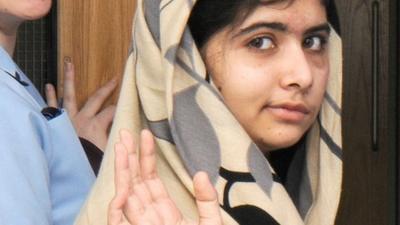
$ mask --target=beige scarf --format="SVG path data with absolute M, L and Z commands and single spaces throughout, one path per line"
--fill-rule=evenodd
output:
M 194 0 L 139 0 L 133 30 L 133 48 L 127 61 L 122 88 L 110 140 L 98 178 L 88 199 L 77 220 L 76 225 L 102 225 L 107 223 L 107 211 L 108 205 L 114 195 L 114 154 L 113 147 L 121 128 L 127 128 L 137 136 L 142 128 L 148 128 L 155 134 L 158 151 L 158 171 L 170 194 L 186 217 L 197 219 L 192 187 L 192 176 L 199 170 L 206 171 L 218 192 L 224 224 L 309 225 L 333 225 L 339 202 L 342 176 L 341 145 L 341 92 L 342 88 L 341 41 L 336 33 L 332 32 L 330 45 L 331 71 L 328 87 L 319 117 L 308 134 L 303 157 L 297 153 L 290 167 L 286 189 L 282 184 L 267 160 L 223 103 L 217 91 L 205 79 L 206 73 L 204 64 L 188 30 L 187 23 Z

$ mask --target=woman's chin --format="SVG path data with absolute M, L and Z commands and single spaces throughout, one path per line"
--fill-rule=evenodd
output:
M 269 137 L 267 141 L 267 139 L 263 139 L 260 141 L 256 142 L 257 145 L 263 153 L 266 153 L 282 149 L 288 148 L 294 145 L 299 142 L 303 135 L 280 135 L 276 137 Z

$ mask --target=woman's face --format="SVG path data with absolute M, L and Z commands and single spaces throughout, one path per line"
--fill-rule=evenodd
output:
M 329 73 L 329 65 L 327 43 L 329 35 L 329 28 L 326 17 L 325 8 L 319 0 L 297 0 L 287 7 L 281 7 L 277 4 L 266 6 L 260 5 L 241 23 L 226 27 L 211 37 L 202 50 L 207 69 L 223 97 L 226 104 L 256 144 L 265 152 L 288 147 L 298 142 L 317 117 L 325 91 Z
M 32 20 L 40 18 L 47 14 L 51 6 L 51 0 L 0 0 L 0 19 L 1 29 L 5 26 L 9 26 L 20 23 L 27 20 Z

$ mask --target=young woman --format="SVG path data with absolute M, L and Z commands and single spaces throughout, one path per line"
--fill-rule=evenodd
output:
M 141 129 L 146 128 L 152 132 L 143 131 L 140 140 L 139 153 L 128 131 L 122 129 L 119 142 L 115 144 L 116 156 L 114 164 L 112 150 L 107 153 L 99 179 L 77 224 L 147 224 L 204 224 L 333 225 L 339 201 L 341 185 L 341 124 L 340 120 L 341 88 L 340 40 L 328 21 L 328 1 L 314 0 L 277 1 L 271 0 L 199 0 L 195 1 L 174 0 L 170 1 L 138 1 L 138 10 L 135 18 L 133 50 L 128 62 L 121 98 L 119 102 L 113 136 L 116 141 L 121 128 L 126 128 L 134 133 L 136 140 Z M 116 193 L 109 206 L 108 219 L 105 212 L 112 196 L 114 166 Z M 151 133 L 156 137 L 154 145 Z
M 112 107 L 101 112 L 97 113 L 101 105 L 116 86 L 116 82 L 111 82 L 101 89 L 98 94 L 87 103 L 81 111 L 76 108 L 73 67 L 70 62 L 66 62 L 66 69 L 64 87 L 64 109 L 57 109 L 57 102 L 52 85 L 47 89 L 48 103 L 47 105 L 29 79 L 19 68 L 12 59 L 19 25 L 26 20 L 38 19 L 46 14 L 50 8 L 51 0 L 0 0 L 0 156 L 0 224 L 11 224 L 26 225 L 30 224 L 51 225 L 68 225 L 72 224 L 90 189 L 95 177 L 79 141 L 77 134 L 93 142 L 101 148 L 107 140 L 107 129 L 111 122 L 114 112 Z

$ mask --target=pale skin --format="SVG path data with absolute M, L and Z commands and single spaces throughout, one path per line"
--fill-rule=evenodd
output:
M 63 99 L 62 106 L 66 110 L 79 137 L 84 138 L 94 144 L 103 151 L 106 146 L 108 138 L 108 130 L 111 125 L 115 111 L 115 105 L 110 105 L 103 109 L 101 108 L 104 102 L 111 96 L 117 85 L 117 80 L 113 79 L 100 88 L 93 94 L 90 96 L 81 109 L 79 109 L 77 105 L 75 85 L 75 75 L 74 66 L 71 62 L 66 60 L 64 64 Z M 45 92 L 48 105 L 52 107 L 59 107 L 58 101 L 55 89 L 52 84 L 47 84 Z
M 329 29 L 325 9 L 320 0 L 297 0 L 287 7 L 277 7 L 259 6 L 239 24 L 225 28 L 211 36 L 201 51 L 208 72 L 223 98 L 226 106 L 265 155 L 273 151 L 291 146 L 299 141 L 314 122 L 318 114 L 324 95 L 329 75 L 328 41 L 329 37 Z M 109 225 L 145 225 L 149 224 L 164 225 L 178 225 L 187 223 L 167 193 L 156 173 L 155 165 L 154 146 L 151 136 L 147 131 L 141 136 L 140 152 L 145 155 L 138 160 L 131 136 L 127 131 L 121 131 L 121 143 L 116 144 L 115 175 L 116 194 L 109 207 Z M 214 188 L 208 179 L 200 179 L 205 174 L 201 172 L 194 177 L 195 196 L 200 217 L 196 224 L 222 224 Z M 155 189 L 160 195 L 151 195 L 151 189 Z M 207 223 L 201 218 L 211 218 Z M 204 199 L 209 207 L 203 207 Z M 123 220 L 123 214 L 128 220 Z M 153 178 L 156 182 L 150 182 Z M 148 159 L 149 154 L 152 159 Z
M 288 3 L 277 4 L 273 6 L 258 7 L 240 24 L 234 27 L 228 27 L 213 36 L 205 45 L 202 50 L 204 60 L 208 71 L 224 99 L 226 105 L 234 115 L 252 139 L 264 153 L 288 147 L 296 144 L 314 122 L 319 112 L 320 106 L 323 99 L 329 75 L 328 45 L 329 29 L 324 6 L 317 0 L 296 0 L 288 7 L 284 6 Z
M 108 129 L 111 125 L 115 110 L 115 106 L 110 106 L 104 109 L 100 109 L 102 105 L 115 89 L 118 82 L 114 79 L 110 81 L 90 96 L 88 100 L 81 109 L 78 109 L 76 100 L 75 79 L 75 75 L 72 63 L 66 63 L 64 67 L 64 89 L 63 96 L 64 100 L 62 105 L 68 113 L 77 132 L 78 136 L 82 137 L 90 141 L 103 151 L 106 146 L 108 133 Z M 12 56 L 14 52 L 17 34 L 19 26 L 25 21 L 38 19 L 47 14 L 51 6 L 51 0 L 0 0 L 0 45 Z M 46 99 L 49 106 L 58 107 L 56 93 L 53 86 L 48 83 L 46 90 Z
M 147 129 L 141 132 L 139 145 L 140 151 L 140 160 L 138 154 L 138 143 L 135 143 L 131 134 L 126 130 L 121 130 L 120 135 L 120 140 L 115 146 L 115 179 L 116 193 L 114 198 L 110 204 L 108 222 L 109 225 L 128 225 L 132 224 L 149 225 L 194 225 L 198 224 L 203 225 L 218 225 L 222 223 L 216 191 L 210 182 L 206 173 L 200 172 L 195 175 L 193 180 L 196 203 L 198 208 L 199 222 L 191 221 L 183 217 L 179 210 L 169 195 L 157 173 L 156 166 L 156 155 L 154 145 L 153 135 Z

